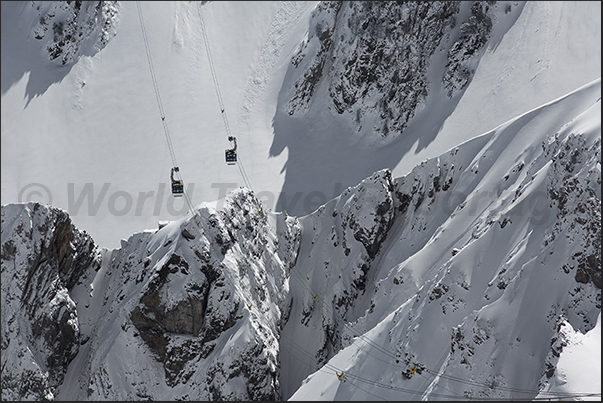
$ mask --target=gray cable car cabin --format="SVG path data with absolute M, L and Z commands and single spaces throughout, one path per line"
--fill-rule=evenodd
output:
M 228 149 L 225 150 L 225 158 L 226 162 L 228 165 L 232 165 L 236 164 L 237 160 L 237 155 L 236 151 L 237 147 L 236 138 L 232 136 L 228 136 L 228 140 L 233 142 L 235 147 Z
M 184 194 L 184 189 L 183 180 L 180 180 L 174 179 L 174 172 L 178 172 L 179 168 L 174 166 L 171 170 L 171 176 L 172 194 L 176 197 L 180 197 Z

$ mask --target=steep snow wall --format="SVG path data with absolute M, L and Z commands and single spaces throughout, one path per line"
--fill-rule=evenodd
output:
M 292 315 L 283 333 L 283 372 L 288 378 L 293 399 L 363 400 L 376 396 L 386 399 L 453 398 L 534 398 L 554 373 L 557 353 L 550 352 L 561 323 L 567 323 L 584 334 L 595 326 L 601 305 L 600 79 L 584 88 L 527 113 L 414 168 L 410 174 L 391 180 L 388 171 L 382 172 L 380 180 L 369 180 L 373 192 L 358 192 L 367 182 L 347 191 L 300 221 L 304 230 L 302 246 L 291 285 L 294 299 Z M 358 236 L 350 253 L 345 251 L 355 227 L 352 222 L 362 222 L 369 233 L 378 234 L 377 255 L 371 256 L 372 243 L 361 242 L 364 236 Z M 356 218 L 346 226 L 339 217 L 340 205 L 354 201 Z M 336 374 L 347 373 L 347 382 L 340 381 Z
M 380 170 L 303 218 L 268 212 L 250 189 L 237 189 L 219 204 L 198 206 L 194 215 L 133 235 L 116 250 L 99 249 L 86 233 L 76 230 L 65 211 L 34 203 L 2 205 L 2 394 L 8 399 L 145 399 L 226 400 L 401 398 L 529 398 L 564 393 L 548 387 L 571 331 L 585 333 L 594 327 L 600 314 L 601 259 L 600 79 L 582 88 L 416 166 L 408 175 L 394 178 L 389 170 Z

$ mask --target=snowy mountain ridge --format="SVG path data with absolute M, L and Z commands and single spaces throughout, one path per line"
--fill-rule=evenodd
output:
M 601 31 L 592 14 L 596 3 L 469 2 L 147 2 L 32 2 L 3 5 L 1 279 L 1 393 L 4 400 L 257 400 L 600 399 L 601 217 L 600 70 L 593 80 L 598 50 L 565 43 L 559 35 Z M 187 215 L 163 220 L 137 206 L 136 213 L 153 223 L 150 229 L 133 231 L 110 250 L 75 223 L 83 217 L 65 210 L 58 194 L 54 203 L 5 202 L 5 189 L 21 188 L 28 177 L 44 185 L 44 174 L 65 181 L 115 181 L 143 195 L 152 181 L 165 177 L 164 140 L 154 138 L 164 117 L 170 123 L 182 168 L 201 177 L 205 186 L 228 185 L 235 189 L 222 199 L 197 204 Z M 222 159 L 221 117 L 203 81 L 211 82 L 201 33 L 219 42 L 212 49 L 229 115 L 243 111 L 233 126 L 239 138 L 241 175 L 247 168 L 254 185 L 285 177 L 276 209 L 261 184 L 253 189 L 237 186 L 232 171 L 212 162 L 217 148 Z M 128 217 L 114 215 L 104 223 L 103 233 L 124 231 Z M 323 195 L 317 209 L 300 213 L 307 206 L 291 194 Z M 158 75 L 154 99 L 146 68 L 152 53 Z M 571 91 L 552 97 L 549 82 L 561 78 Z M 570 55 L 568 76 L 556 69 L 555 56 Z M 165 116 L 156 117 L 157 87 L 166 103 Z
M 3 398 L 18 399 L 62 398 L 56 391 L 60 385 L 68 399 L 98 400 L 111 397 L 120 400 L 162 396 L 167 399 L 178 390 L 189 399 L 229 400 L 238 399 L 273 400 L 279 397 L 277 375 L 277 331 L 288 308 L 288 291 L 286 278 L 295 258 L 296 247 L 300 234 L 295 220 L 274 216 L 272 226 L 267 216 L 258 212 L 261 206 L 248 190 L 241 190 L 229 196 L 223 211 L 201 208 L 193 218 L 169 224 L 154 233 L 146 232 L 134 235 L 117 250 L 92 248 L 86 243 L 81 251 L 77 239 L 88 235 L 76 230 L 64 236 L 57 221 L 67 216 L 65 212 L 36 204 L 2 206 L 2 229 L 3 341 L 3 372 Z M 35 305 L 30 308 L 37 316 L 24 320 L 35 329 L 45 324 L 72 335 L 55 348 L 50 343 L 55 340 L 33 331 L 33 336 L 9 324 L 22 324 L 21 309 L 10 301 L 21 301 L 27 297 L 48 307 L 50 319 L 56 317 L 56 303 L 42 304 L 45 299 L 57 300 L 70 309 L 54 321 L 45 319 L 46 309 Z M 60 255 L 51 263 L 61 262 L 57 272 L 80 270 L 67 280 L 57 277 L 43 264 L 46 247 L 26 241 L 42 236 L 67 242 L 75 253 L 89 260 L 88 265 Z M 7 360 L 32 350 L 30 342 L 38 346 L 40 352 L 31 358 L 32 367 L 19 360 Z M 50 276 L 39 284 L 53 283 L 52 289 L 29 286 L 31 275 Z M 219 383 L 240 375 L 247 380 L 231 391 Z M 70 355 L 57 363 L 53 356 L 64 351 Z M 9 260 L 22 275 L 22 279 L 6 266 Z M 20 384 L 32 375 L 40 376 L 29 380 L 25 389 Z M 194 362 L 203 358 L 207 367 Z M 54 378 L 46 381 L 49 371 Z
M 31 203 L 2 206 L 3 369 L 12 375 L 3 379 L 3 397 L 11 399 L 51 398 L 87 400 L 107 399 L 266 400 L 288 398 L 316 399 L 320 390 L 332 399 L 367 399 L 367 389 L 354 386 L 368 377 L 393 386 L 390 391 L 374 386 L 382 398 L 395 399 L 421 396 L 494 397 L 535 397 L 553 374 L 560 347 L 554 342 L 563 322 L 584 333 L 596 326 L 600 304 L 600 80 L 568 96 L 530 112 L 435 159 L 426 161 L 406 176 L 394 179 L 388 170 L 378 172 L 301 219 L 263 210 L 261 203 L 247 188 L 231 193 L 220 210 L 205 205 L 195 215 L 131 237 L 114 251 L 94 249 L 87 235 L 64 223 L 67 215 L 59 210 Z M 55 338 L 37 332 L 49 319 L 60 334 L 72 334 L 58 346 L 49 342 Z M 26 298 L 53 303 L 31 306 L 33 314 L 24 314 L 18 302 Z M 17 358 L 28 351 L 39 351 L 30 357 L 32 366 Z M 452 374 L 468 383 L 432 374 Z M 348 382 L 340 382 L 335 375 L 345 372 Z M 521 377 L 514 376 L 518 364 L 524 369 Z M 17 386 L 29 378 L 28 389 Z
M 377 260 L 362 269 L 366 291 L 354 284 L 353 279 L 339 280 L 328 271 L 360 272 L 336 253 L 336 226 L 325 225 L 324 219 L 336 213 L 333 200 L 310 216 L 300 218 L 303 229 L 318 229 L 323 235 L 313 234 L 317 246 L 302 242 L 298 264 L 301 276 L 292 276 L 292 292 L 307 294 L 303 287 L 326 292 L 319 306 L 323 316 L 303 320 L 313 332 L 321 332 L 327 322 L 336 329 L 325 330 L 321 343 L 293 335 L 305 332 L 290 321 L 283 334 L 320 358 L 329 347 L 347 347 L 329 362 L 331 369 L 360 374 L 377 372 L 381 383 L 394 386 L 392 393 L 381 391 L 377 394 L 386 400 L 434 395 L 462 398 L 518 398 L 526 395 L 514 389 L 533 390 L 541 375 L 530 380 L 527 374 L 545 361 L 559 320 L 569 319 L 573 327 L 585 332 L 595 326 L 600 309 L 600 116 L 599 81 L 579 92 L 526 114 L 435 159 L 426 161 L 406 176 L 395 180 L 391 191 L 393 219 Z M 317 399 L 315 390 L 327 391 L 327 399 L 367 399 L 371 396 L 333 378 L 323 387 L 326 378 L 318 371 L 292 397 Z M 400 383 L 400 372 L 411 378 L 409 369 L 426 367 L 434 374 L 463 374 L 460 378 L 474 381 L 468 385 L 441 376 Z M 556 115 L 573 103 L 574 95 L 582 99 L 573 112 L 577 118 L 551 123 Z M 337 283 L 347 282 L 352 303 L 341 304 Z M 296 349 L 284 350 L 285 358 L 295 363 Z M 525 362 L 526 345 L 532 356 L 539 356 L 530 365 Z M 381 369 L 384 358 L 400 370 Z M 335 284 L 319 286 L 323 274 Z M 307 317 L 309 308 L 297 307 L 302 317 Z M 413 389 L 415 393 L 400 394 L 397 388 Z M 519 379 L 515 376 L 517 365 L 525 369 Z M 300 297 L 308 305 L 314 305 L 306 294 Z M 554 287 L 549 295 L 540 288 Z M 537 304 L 532 298 L 544 299 Z M 529 315 L 532 325 L 526 326 Z

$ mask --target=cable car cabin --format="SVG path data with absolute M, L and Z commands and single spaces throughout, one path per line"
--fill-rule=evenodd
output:
M 180 197 L 184 194 L 184 189 L 183 180 L 180 180 L 174 179 L 174 172 L 178 172 L 180 168 L 176 167 L 173 167 L 171 171 L 171 175 L 172 193 L 175 197 Z
M 237 149 L 236 138 L 232 136 L 228 136 L 228 140 L 233 142 L 234 143 L 234 147 L 230 149 L 226 149 L 225 152 L 225 158 L 226 162 L 228 165 L 232 165 L 236 164 L 237 160 L 237 156 L 236 149 Z
M 183 182 L 182 180 L 179 180 L 172 182 L 172 194 L 176 197 L 180 197 L 182 196 L 184 192 L 184 187 Z
M 237 155 L 235 150 L 231 149 L 227 149 L 225 152 L 225 159 L 227 164 L 232 165 L 236 164 L 237 160 Z

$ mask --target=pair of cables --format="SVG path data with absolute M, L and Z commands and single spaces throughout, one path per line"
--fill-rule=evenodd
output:
M 179 167 L 169 129 L 157 80 L 157 77 L 151 54 L 148 37 L 141 5 L 140 2 L 136 2 L 139 16 L 144 45 L 157 103 L 164 133 L 173 167 Z M 213 83 L 215 89 L 219 107 L 226 133 L 227 139 L 233 138 L 232 135 L 216 73 L 214 62 L 206 29 L 206 25 L 201 10 L 201 5 L 199 4 L 198 11 L 200 19 L 205 46 Z M 244 183 L 246 187 L 253 191 L 251 183 L 239 155 L 237 165 L 241 174 Z M 190 211 L 194 213 L 194 209 L 191 199 L 184 189 L 183 194 Z M 176 174 L 178 178 L 184 182 L 179 169 Z

